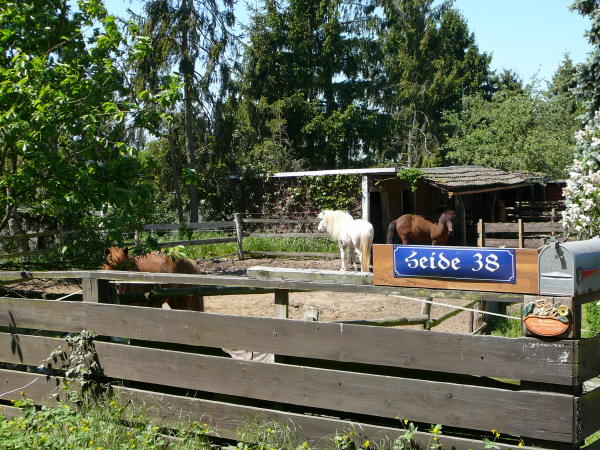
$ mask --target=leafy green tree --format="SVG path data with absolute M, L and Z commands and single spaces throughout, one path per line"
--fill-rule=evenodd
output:
M 596 0 L 577 0 L 570 6 L 581 14 L 591 19 L 591 28 L 587 35 L 589 42 L 594 48 L 587 61 L 579 66 L 577 81 L 577 90 L 581 97 L 586 100 L 586 123 L 576 135 L 575 155 L 564 192 L 566 197 L 566 210 L 563 214 L 563 223 L 576 229 L 579 234 L 585 237 L 595 237 L 600 235 L 600 154 L 599 150 L 600 140 L 600 92 L 598 86 L 600 79 L 600 68 L 598 59 L 600 55 L 600 2 Z
M 158 80 L 176 70 L 181 74 L 183 81 L 183 130 L 185 149 L 185 166 L 180 174 L 173 173 L 187 187 L 189 202 L 189 222 L 197 222 L 199 198 L 198 185 L 207 184 L 213 185 L 214 181 L 206 178 L 205 166 L 210 163 L 210 152 L 215 150 L 211 145 L 219 128 L 221 97 L 227 93 L 230 77 L 228 54 L 234 37 L 230 31 L 234 23 L 233 0 L 225 0 L 221 3 L 214 0 L 150 0 L 145 3 L 144 14 L 136 18 L 144 34 L 148 37 L 155 51 L 146 55 L 145 59 L 137 66 L 136 89 L 154 91 Z M 164 132 L 175 132 L 172 128 Z
M 377 59 L 380 63 L 379 76 L 374 78 L 372 88 L 377 104 L 381 105 L 388 117 L 387 136 L 383 152 L 380 158 L 408 166 L 433 165 L 439 161 L 439 144 L 443 137 L 440 118 L 443 110 L 459 110 L 463 96 L 485 90 L 489 80 L 488 68 L 491 57 L 484 53 L 480 53 L 463 17 L 447 1 L 435 6 L 433 0 L 384 0 L 377 4 L 383 8 L 383 18 L 378 25 L 381 29 L 377 38 L 381 52 Z
M 101 0 L 83 0 L 78 2 L 78 12 L 72 12 L 68 1 L 23 0 L 16 2 L 5 2 L 0 10 L 0 180 L 0 205 L 3 211 L 0 228 L 4 228 L 10 220 L 20 221 L 19 209 L 75 229 L 94 230 L 101 226 L 108 232 L 107 239 L 119 240 L 123 230 L 136 224 L 149 202 L 150 193 L 134 148 L 125 144 L 125 133 L 134 128 L 154 129 L 154 112 L 150 109 L 138 108 L 126 84 L 126 77 L 116 62 L 121 58 L 136 58 L 151 50 L 143 39 L 134 38 L 130 46 L 120 32 L 115 18 L 107 14 Z M 169 102 L 169 92 L 163 91 L 151 97 L 154 102 Z
M 590 19 L 591 23 L 590 30 L 585 34 L 593 49 L 585 63 L 579 65 L 578 71 L 577 88 L 579 95 L 589 103 L 587 111 L 587 119 L 592 120 L 595 112 L 600 108 L 600 6 L 600 0 L 574 0 L 569 8 Z
M 245 53 L 245 62 L 239 85 L 242 99 L 238 116 L 239 123 L 235 146 L 243 150 L 243 161 L 247 165 L 257 164 L 269 170 L 285 170 L 312 167 L 346 167 L 352 164 L 352 160 L 359 158 L 373 130 L 373 118 L 377 116 L 375 109 L 368 105 L 364 94 L 366 82 L 364 78 L 367 62 L 371 57 L 365 51 L 365 44 L 350 27 L 350 21 L 345 10 L 349 3 L 338 0 L 292 0 L 287 3 L 265 0 L 264 5 L 253 15 L 249 31 L 249 44 Z
M 444 117 L 445 123 L 452 132 L 448 137 L 444 148 L 450 161 L 461 164 L 478 164 L 508 170 L 520 170 L 546 173 L 555 178 L 563 178 L 573 155 L 574 136 L 581 108 L 574 95 L 572 89 L 575 74 L 572 63 L 567 56 L 559 67 L 547 91 L 539 91 L 530 86 L 523 87 L 509 72 L 502 73 L 495 84 L 497 91 L 488 98 L 483 94 L 465 97 L 462 111 L 447 111 Z

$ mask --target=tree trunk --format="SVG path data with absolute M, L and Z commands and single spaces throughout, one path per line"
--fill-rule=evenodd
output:
M 179 169 L 175 152 L 175 146 L 173 140 L 173 135 L 174 131 L 172 128 L 169 132 L 168 142 L 169 150 L 169 154 L 171 161 L 171 165 L 173 176 L 175 199 L 178 220 L 179 224 L 185 222 L 182 200 L 180 185 Z
M 182 6 L 185 12 L 185 18 L 182 33 L 182 54 L 183 54 L 181 66 L 184 80 L 184 120 L 187 163 L 188 169 L 195 171 L 196 167 L 195 148 L 193 130 L 192 87 L 195 62 L 191 55 L 189 39 L 189 26 L 188 21 L 191 16 L 191 9 L 190 0 L 185 0 Z M 190 222 L 198 222 L 198 190 L 195 181 L 188 185 L 189 199 L 189 214 Z

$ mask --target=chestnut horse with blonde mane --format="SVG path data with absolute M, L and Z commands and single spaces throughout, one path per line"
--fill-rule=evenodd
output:
M 371 252 L 374 234 L 374 230 L 372 224 L 366 220 L 358 219 L 353 219 L 351 215 L 343 211 L 323 210 L 317 217 L 320 221 L 318 225 L 319 232 L 327 231 L 333 239 L 337 240 L 341 255 L 341 270 L 346 271 L 346 256 L 348 256 L 356 271 L 355 253 L 360 261 L 361 272 L 369 272 Z
M 387 238 L 387 243 L 392 244 L 394 235 L 398 236 L 405 246 L 415 241 L 420 242 L 431 241 L 432 246 L 446 243 L 453 232 L 453 222 L 455 215 L 455 211 L 445 211 L 440 216 L 436 224 L 433 223 L 419 215 L 411 214 L 406 214 L 391 222 L 388 227 Z
M 170 255 L 159 253 L 153 253 L 142 256 L 130 256 L 128 248 L 110 247 L 105 249 L 104 254 L 106 262 L 102 267 L 103 270 L 116 270 L 163 273 L 199 274 L 200 270 L 194 262 L 187 258 L 176 258 Z M 166 297 L 161 299 L 161 304 L 163 309 L 181 309 L 203 311 L 203 307 L 201 297 L 197 296 L 187 296 L 183 297 Z M 118 294 L 144 294 L 152 290 L 147 285 L 139 284 L 120 283 L 116 285 Z M 172 288 L 186 287 L 184 285 L 168 284 L 167 287 Z M 140 303 L 132 303 L 132 305 L 143 305 Z

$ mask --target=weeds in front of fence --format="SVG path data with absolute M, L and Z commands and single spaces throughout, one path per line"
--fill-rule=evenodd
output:
M 488 323 L 486 333 L 495 336 L 511 337 L 516 338 L 522 336 L 522 323 L 520 319 L 520 308 L 510 313 L 507 314 L 520 320 L 518 320 L 489 315 L 486 319 Z
M 108 449 L 161 449 L 165 448 L 178 450 L 211 449 L 207 436 L 207 428 L 199 424 L 190 424 L 187 430 L 171 433 L 151 424 L 140 410 L 136 410 L 131 404 L 123 405 L 113 400 L 85 403 L 77 409 L 69 405 L 60 403 L 55 406 L 37 409 L 30 400 L 24 399 L 13 403 L 23 410 L 23 415 L 19 417 L 4 418 L 0 411 L 0 448 L 8 450 L 39 448 L 60 450 L 71 448 L 76 449 L 87 448 L 99 450 Z
M 97 450 L 120 449 L 138 449 L 207 450 L 217 448 L 245 450 L 398 450 L 435 449 L 442 448 L 440 441 L 442 434 L 442 425 L 431 425 L 428 430 L 429 438 L 427 443 L 416 444 L 417 426 L 407 420 L 402 421 L 402 426 L 396 439 L 379 442 L 368 440 L 355 430 L 337 433 L 326 443 L 317 447 L 298 439 L 298 433 L 292 425 L 286 425 L 273 421 L 250 421 L 241 426 L 237 431 L 241 441 L 228 447 L 216 444 L 209 436 L 212 432 L 208 425 L 195 422 L 177 424 L 180 429 L 162 428 L 152 423 L 144 411 L 130 402 L 109 397 L 103 400 L 86 401 L 77 407 L 63 403 L 36 409 L 31 400 L 25 398 L 12 403 L 23 411 L 20 417 L 5 417 L 0 405 L 0 449 L 17 450 L 34 448 L 53 449 L 93 449 Z M 499 448 L 496 441 L 501 435 L 493 429 L 491 438 L 482 438 L 485 448 Z M 514 448 L 524 446 L 521 440 Z

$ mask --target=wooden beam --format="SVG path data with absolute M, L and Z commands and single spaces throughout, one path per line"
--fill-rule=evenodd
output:
M 363 175 L 361 179 L 361 195 L 362 215 L 361 217 L 363 220 L 370 221 L 370 203 L 369 180 L 369 176 Z
M 208 229 L 234 228 L 235 224 L 233 221 L 215 221 L 211 222 L 199 222 L 193 223 L 171 224 L 152 224 L 144 225 L 143 228 L 146 231 L 174 231 L 185 230 Z
M 324 252 L 279 252 L 257 251 L 245 251 L 244 254 L 251 257 L 256 256 L 285 257 L 318 258 L 323 258 L 332 259 L 340 257 L 340 253 Z
M 474 194 L 486 192 L 490 192 L 504 190 L 520 188 L 526 186 L 530 186 L 530 184 L 517 184 L 519 185 L 506 186 L 490 188 L 481 189 L 466 191 L 448 191 L 449 197 L 465 195 L 470 194 Z
M 462 298 L 471 299 L 479 298 L 484 292 L 475 288 L 460 288 L 450 289 L 440 286 L 433 287 L 429 285 L 404 287 L 400 286 L 372 285 L 363 285 L 337 282 L 286 281 L 253 279 L 248 277 L 225 275 L 202 275 L 138 272 L 103 270 L 92 271 L 0 271 L 0 280 L 57 279 L 73 279 L 86 277 L 92 274 L 99 279 L 118 281 L 135 281 L 145 283 L 170 284 L 241 286 L 277 289 L 316 290 L 324 291 L 390 295 L 403 295 L 419 297 L 450 298 Z M 514 303 L 523 301 L 520 293 L 491 292 L 485 291 L 485 296 L 490 300 L 508 303 Z M 374 244 L 374 249 L 379 246 Z M 522 250 L 526 252 L 533 250 Z
M 413 317 L 384 318 L 378 319 L 350 320 L 342 321 L 336 321 L 335 323 L 351 324 L 358 325 L 383 326 L 391 326 L 389 327 L 408 325 L 425 325 L 429 320 L 430 316 L 422 314 L 421 315 Z
M 278 410 L 197 398 L 185 397 L 118 386 L 113 386 L 113 390 L 117 395 L 117 400 L 126 404 L 140 405 L 154 424 L 177 428 L 185 428 L 187 424 L 194 422 L 207 423 L 212 435 L 234 440 L 249 440 L 251 436 L 239 434 L 246 424 L 252 423 L 265 428 L 274 422 L 290 429 L 290 438 L 301 442 L 306 441 L 314 448 L 330 448 L 334 436 L 351 432 L 359 445 L 368 440 L 377 448 L 392 448 L 396 439 L 406 433 L 404 427 L 397 427 L 374 425 L 361 421 L 342 419 L 320 415 L 309 415 Z M 458 450 L 483 449 L 483 441 L 473 438 L 447 436 L 443 434 L 438 437 L 441 448 Z M 418 431 L 413 435 L 413 441 L 420 448 L 427 448 L 434 440 L 432 434 Z M 495 447 L 501 450 L 515 449 L 515 445 L 495 443 Z M 534 447 L 523 447 L 522 450 L 534 450 Z
M 234 213 L 234 219 L 236 231 L 236 238 L 237 246 L 238 260 L 244 260 L 243 245 L 243 229 L 242 218 L 240 213 Z
M 220 243 L 228 243 L 235 242 L 238 240 L 234 237 L 230 237 L 226 238 L 213 238 L 207 239 L 187 240 L 164 242 L 159 243 L 159 248 L 166 248 L 173 247 L 181 245 L 189 246 L 198 245 L 208 245 Z
M 247 276 L 254 279 L 269 280 L 323 282 L 334 282 L 369 285 L 372 285 L 372 274 L 367 272 L 356 272 L 333 270 L 305 269 L 269 267 L 261 266 L 254 266 L 247 269 Z

